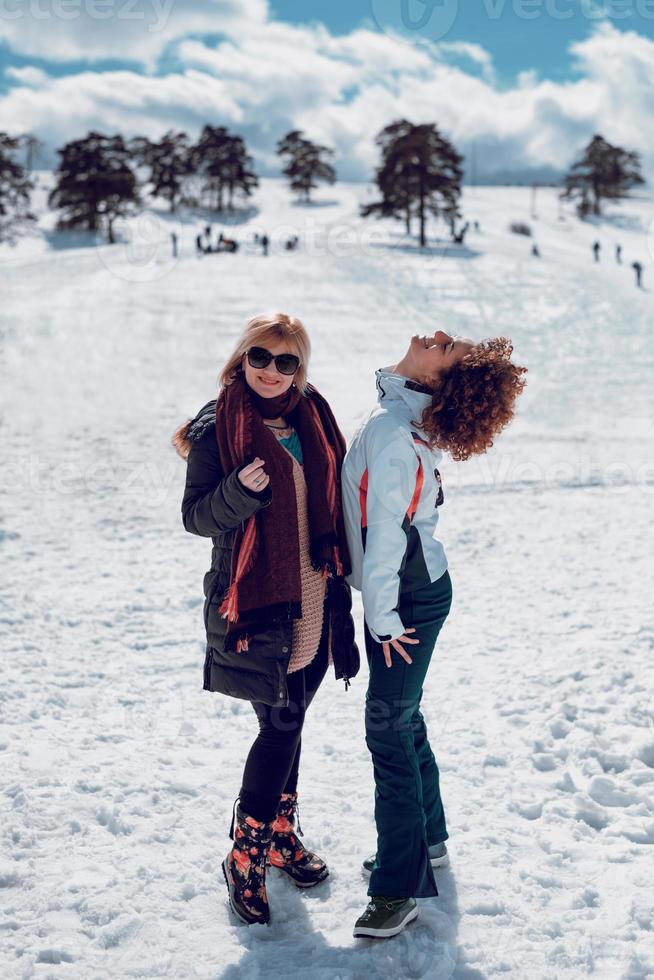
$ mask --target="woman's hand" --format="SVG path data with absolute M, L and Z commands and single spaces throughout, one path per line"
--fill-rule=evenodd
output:
M 238 474 L 238 478 L 242 485 L 255 492 L 261 492 L 266 488 L 270 481 L 268 474 L 266 474 L 263 468 L 265 461 L 257 456 L 253 461 L 241 469 Z
M 402 657 L 408 664 L 412 664 L 412 659 L 403 648 L 402 643 L 417 644 L 420 642 L 418 639 L 410 638 L 406 634 L 415 632 L 415 628 L 405 628 L 404 633 L 399 637 L 386 642 L 382 642 L 382 648 L 387 668 L 392 666 L 390 647 L 393 647 Z

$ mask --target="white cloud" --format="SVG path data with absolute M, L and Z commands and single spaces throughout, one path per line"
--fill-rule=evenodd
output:
M 444 55 L 450 54 L 454 56 L 461 56 L 470 60 L 474 63 L 478 65 L 485 80 L 492 84 L 496 81 L 494 68 L 491 56 L 486 50 L 476 43 L 458 41 L 456 42 L 441 42 L 438 46 L 440 52 Z
M 517 73 L 516 82 L 518 88 L 532 88 L 538 83 L 538 72 L 534 69 L 530 69 Z
M 0 38 L 16 53 L 62 62 L 83 59 L 94 61 L 105 59 L 133 60 L 151 69 L 166 46 L 177 39 L 194 34 L 227 33 L 265 22 L 267 17 L 267 0 L 37 0 L 3 0 L 0 9 Z
M 651 135 L 654 130 L 654 41 L 632 31 L 621 33 L 613 28 L 610 23 L 603 23 L 589 40 L 575 44 L 571 49 L 576 59 L 578 68 L 586 77 L 593 89 L 588 98 L 597 115 L 606 120 L 607 138 L 630 143 L 637 149 L 649 154 L 650 161 L 654 158 L 654 150 Z M 583 108 L 577 101 L 576 110 L 580 113 Z
M 48 74 L 37 67 L 31 66 L 10 66 L 5 69 L 5 76 L 27 87 L 31 87 L 38 88 L 47 85 L 49 78 Z
M 129 71 L 84 72 L 55 79 L 13 68 L 9 77 L 19 83 L 0 99 L 1 127 L 10 131 L 32 131 L 52 147 L 82 135 L 90 128 L 156 137 L 169 127 L 185 128 L 193 138 L 205 122 L 232 126 L 243 133 L 262 170 L 276 170 L 275 143 L 293 126 L 337 150 L 336 166 L 341 178 L 370 178 L 378 158 L 374 138 L 382 127 L 400 115 L 418 122 L 433 121 L 469 157 L 474 141 L 478 178 L 500 171 L 523 172 L 533 167 L 565 168 L 595 132 L 642 153 L 645 174 L 654 177 L 654 150 L 647 136 L 654 128 L 654 43 L 634 32 L 620 32 L 608 23 L 599 25 L 588 38 L 570 49 L 581 77 L 565 82 L 539 81 L 535 73 L 522 73 L 513 87 L 499 89 L 493 81 L 490 56 L 475 45 L 412 46 L 376 32 L 362 29 L 340 37 L 332 36 L 323 25 L 301 26 L 273 22 L 236 26 L 230 36 L 214 45 L 198 40 L 181 40 L 177 52 L 183 70 L 160 78 Z M 450 62 L 453 55 L 471 57 L 484 70 L 471 73 Z
M 127 137 L 141 133 L 154 139 L 170 127 L 200 128 L 205 122 L 217 119 L 219 106 L 221 119 L 238 124 L 242 118 L 242 109 L 232 98 L 224 82 L 203 72 L 190 69 L 182 75 L 176 74 L 160 78 L 144 76 L 128 71 L 88 72 L 51 79 L 38 89 L 23 85 L 12 89 L 0 102 L 1 127 L 11 132 L 32 132 L 45 142 L 46 147 L 55 148 L 68 140 L 80 137 L 93 128 L 108 133 L 121 132 Z

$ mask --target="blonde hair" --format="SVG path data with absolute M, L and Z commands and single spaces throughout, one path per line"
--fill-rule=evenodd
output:
M 219 376 L 219 383 L 222 388 L 229 385 L 234 381 L 241 364 L 242 358 L 249 347 L 262 345 L 281 340 L 287 341 L 290 348 L 300 359 L 300 365 L 294 376 L 294 383 L 304 395 L 308 383 L 307 374 L 311 348 L 309 338 L 300 319 L 281 313 L 256 315 L 247 322 L 234 351 L 223 368 Z M 182 459 L 187 460 L 192 443 L 187 434 L 193 420 L 188 419 L 175 430 L 170 442 Z
M 234 381 L 244 354 L 251 346 L 266 346 L 268 342 L 286 341 L 291 351 L 299 357 L 300 365 L 294 376 L 294 383 L 303 394 L 308 383 L 308 366 L 311 350 L 309 338 L 304 326 L 298 318 L 282 313 L 270 313 L 255 316 L 248 320 L 232 354 L 219 374 L 219 383 L 221 387 L 228 386 Z

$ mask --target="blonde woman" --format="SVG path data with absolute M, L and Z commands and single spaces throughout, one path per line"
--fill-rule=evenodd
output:
M 354 640 L 350 590 L 344 578 L 351 570 L 341 504 L 341 468 L 346 446 L 328 403 L 307 380 L 311 342 L 299 319 L 279 313 L 251 318 L 220 375 L 220 394 L 177 430 L 172 441 L 188 465 L 181 517 L 186 531 L 213 539 L 212 564 L 204 579 L 204 614 L 207 639 L 203 689 L 251 701 L 260 727 L 247 758 L 230 835 L 234 842 L 222 865 L 232 910 L 245 923 L 268 923 L 270 916 L 265 883 L 267 863 L 284 870 L 299 888 L 319 884 L 329 873 L 324 861 L 301 844 L 296 835 L 298 773 L 305 713 L 330 664 L 346 686 L 359 669 L 359 653 Z

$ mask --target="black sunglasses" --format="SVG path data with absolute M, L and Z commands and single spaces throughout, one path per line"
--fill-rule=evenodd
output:
M 256 369 L 262 369 L 266 367 L 274 360 L 276 368 L 282 375 L 293 375 L 298 369 L 300 365 L 300 361 L 297 355 L 289 353 L 283 353 L 278 355 L 274 355 L 266 349 L 261 347 L 251 347 L 246 352 L 249 365 Z

